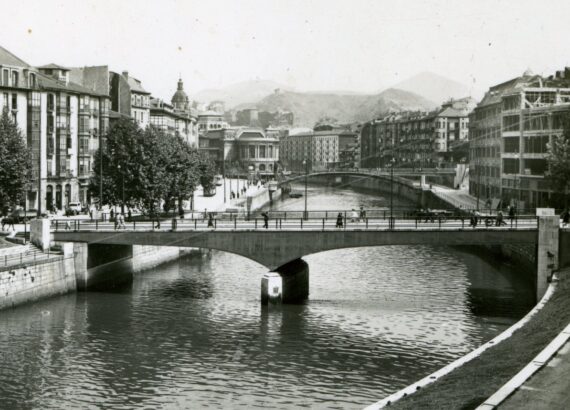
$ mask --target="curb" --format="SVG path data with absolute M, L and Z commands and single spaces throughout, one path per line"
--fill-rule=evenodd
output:
M 420 380 L 375 403 L 366 407 L 365 410 L 378 410 L 390 405 L 403 398 L 411 395 L 432 383 L 468 362 L 478 357 L 485 351 L 511 336 L 517 330 L 523 327 L 537 312 L 541 310 L 551 297 L 556 287 L 556 282 L 552 282 L 539 303 L 521 319 L 496 337 L 482 345 L 478 348 L 463 356 L 453 362 Z M 491 407 L 484 407 L 485 410 Z
M 494 409 L 501 404 L 525 383 L 538 371 L 543 368 L 558 351 L 570 338 L 570 324 L 568 324 L 564 330 L 560 333 L 525 367 L 482 404 L 475 410 L 485 410 Z

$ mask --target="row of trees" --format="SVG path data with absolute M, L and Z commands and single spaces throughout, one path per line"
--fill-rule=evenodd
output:
M 7 109 L 4 109 L 0 117 L 0 210 L 3 214 L 6 209 L 11 207 L 15 204 L 21 204 L 25 199 L 25 188 L 29 181 L 31 176 L 31 155 L 29 150 L 26 145 L 26 140 L 23 134 L 11 117 Z
M 102 203 L 113 205 L 126 205 L 138 208 L 149 214 L 157 213 L 159 205 L 163 204 L 165 212 L 172 208 L 177 201 L 180 210 L 183 202 L 191 198 L 198 185 L 202 185 L 206 191 L 214 185 L 215 165 L 196 149 L 189 146 L 179 137 L 168 135 L 153 127 L 142 129 L 132 120 L 124 118 L 119 120 L 110 130 L 106 138 L 105 146 L 95 154 L 94 173 L 90 185 L 91 196 L 99 198 L 102 187 Z

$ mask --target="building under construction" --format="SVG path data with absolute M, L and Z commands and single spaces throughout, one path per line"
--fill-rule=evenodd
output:
M 570 67 L 552 76 L 546 78 L 526 72 L 521 76 L 490 88 L 482 100 L 473 111 L 469 118 L 470 162 L 470 194 L 479 198 L 482 207 L 496 208 L 502 206 L 513 205 L 520 209 L 561 205 L 561 196 L 553 192 L 545 175 L 547 168 L 548 145 L 554 136 L 562 134 L 563 130 L 564 118 L 570 110 Z

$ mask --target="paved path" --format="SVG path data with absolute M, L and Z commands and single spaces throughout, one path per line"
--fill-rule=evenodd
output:
M 570 409 L 570 341 L 568 341 L 548 363 L 524 384 L 510 397 L 505 402 L 499 406 L 500 409 L 509 410 L 531 410 L 542 409 L 555 410 Z
M 477 198 L 470 195 L 467 191 L 454 189 L 442 186 L 433 185 L 431 190 L 435 195 L 449 203 L 457 208 L 470 209 L 477 209 Z M 479 208 L 483 207 L 485 203 L 480 200 L 479 203 Z

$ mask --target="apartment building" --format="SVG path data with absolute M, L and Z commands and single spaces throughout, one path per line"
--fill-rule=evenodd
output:
M 360 160 L 361 166 L 366 168 L 383 167 L 393 162 L 396 166 L 409 167 L 421 167 L 442 166 L 447 163 L 451 163 L 467 160 L 467 150 L 469 114 L 477 104 L 471 97 L 447 101 L 437 110 L 430 112 L 404 112 L 392 113 L 382 118 L 365 123 L 360 131 Z
M 280 142 L 280 161 L 288 170 L 304 172 L 306 168 L 310 171 L 328 169 L 339 165 L 341 161 L 341 157 L 346 158 L 342 153 L 351 151 L 354 147 L 356 136 L 354 132 L 343 129 L 328 127 L 330 129 L 296 133 L 283 137 Z
M 527 71 L 521 76 L 491 87 L 470 116 L 470 193 L 495 207 L 499 205 L 515 205 L 521 208 L 533 208 L 556 204 L 556 193 L 552 191 L 545 177 L 547 166 L 548 144 L 554 135 L 560 135 L 563 131 L 564 118 L 570 111 L 570 69 L 567 68 L 546 79 Z
M 31 66 L 0 46 L 0 106 L 9 111 L 24 134 L 32 154 L 32 180 L 26 192 L 26 207 L 43 212 L 47 209 L 64 209 L 69 202 L 89 203 L 88 185 L 94 162 L 93 155 L 99 146 L 101 137 L 108 129 L 110 101 L 108 96 L 74 82 L 70 80 L 70 69 L 56 64 L 50 64 L 38 67 Z

